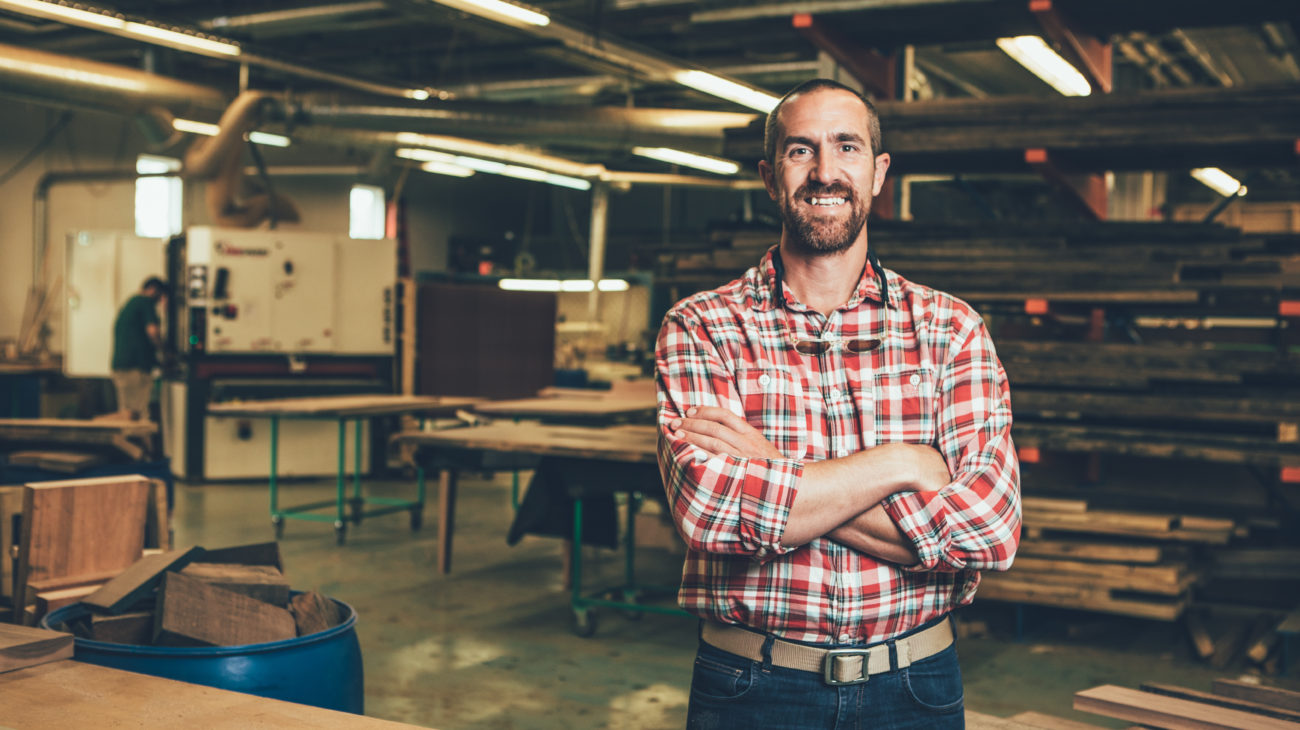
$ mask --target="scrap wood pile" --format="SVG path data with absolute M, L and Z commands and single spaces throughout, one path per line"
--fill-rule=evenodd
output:
M 70 614 L 64 629 L 83 638 L 119 644 L 183 647 L 208 646 L 236 646 L 284 640 L 323 631 L 345 620 L 340 605 L 316 592 L 292 593 L 281 570 L 277 543 L 266 543 L 214 550 L 197 547 L 146 556 L 81 600 L 87 612 Z
M 1104 685 L 1077 692 L 1074 698 L 1073 709 L 1157 728 L 1210 728 L 1295 729 L 1300 722 L 1300 693 L 1283 689 L 1219 678 L 1213 682 L 1211 692 L 1155 683 L 1143 684 L 1140 690 L 1110 685 Z

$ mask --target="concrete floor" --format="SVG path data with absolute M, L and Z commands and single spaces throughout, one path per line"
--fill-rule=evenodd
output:
M 351 604 L 359 613 L 358 630 L 364 659 L 367 715 L 445 730 L 683 728 L 697 624 L 689 618 L 651 614 L 634 621 L 609 608 L 600 611 L 595 636 L 581 639 L 572 632 L 568 593 L 563 587 L 561 541 L 531 536 L 512 548 L 504 540 L 511 518 L 509 474 L 493 478 L 463 476 L 459 496 L 453 572 L 445 577 L 436 573 L 436 483 L 432 484 L 424 529 L 412 533 L 406 513 L 376 516 L 350 529 L 346 546 L 337 546 L 329 523 L 289 521 L 280 544 L 286 573 L 295 589 L 316 589 Z M 1249 674 L 1242 664 L 1218 671 L 1194 660 L 1181 625 L 1044 609 L 1026 610 L 1023 637 L 1016 639 L 1013 608 L 1005 604 L 977 604 L 961 613 L 990 625 L 989 635 L 960 641 L 967 708 L 1002 717 L 1031 709 L 1111 728 L 1127 725 L 1070 710 L 1073 692 L 1104 683 L 1135 687 L 1147 680 L 1209 691 L 1211 679 Z M 265 483 L 177 485 L 173 520 L 176 545 L 214 548 L 273 539 Z M 621 578 L 622 555 L 613 551 L 586 549 L 589 585 L 612 585 Z M 639 577 L 674 583 L 681 565 L 662 551 L 644 550 L 638 556 Z M 333 479 L 290 483 L 282 487 L 282 506 L 333 498 Z M 367 494 L 407 497 L 414 494 L 413 481 L 367 481 Z M 1264 683 L 1300 690 L 1296 679 L 1267 678 Z

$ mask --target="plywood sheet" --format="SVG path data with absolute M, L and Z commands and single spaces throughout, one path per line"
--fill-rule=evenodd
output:
M 73 651 L 73 636 L 70 634 L 35 628 L 4 624 L 0 624 L 0 672 L 6 672 L 60 659 L 71 658 Z

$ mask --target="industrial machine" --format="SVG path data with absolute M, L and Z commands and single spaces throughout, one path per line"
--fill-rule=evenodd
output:
M 168 255 L 174 292 L 169 337 L 179 360 L 163 392 L 164 426 L 168 430 L 173 474 L 190 479 L 266 478 L 268 471 L 269 423 L 264 419 L 218 417 L 207 413 L 208 404 L 229 400 L 392 392 L 395 344 L 396 244 L 391 240 L 358 240 L 337 234 L 194 227 L 170 243 Z M 291 477 L 334 474 L 338 456 L 323 445 L 336 441 L 336 424 L 303 419 L 280 424 L 279 475 Z M 363 461 L 370 465 L 383 457 L 382 438 L 363 432 Z

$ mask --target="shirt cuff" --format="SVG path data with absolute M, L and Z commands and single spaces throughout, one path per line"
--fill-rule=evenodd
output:
M 765 459 L 753 458 L 746 464 L 741 496 L 740 517 L 742 538 L 753 551 L 754 558 L 762 563 L 794 549 L 780 545 L 796 491 L 796 486 L 803 473 L 803 462 L 787 459 Z
M 922 492 L 903 492 L 892 495 L 883 502 L 886 512 L 902 532 L 912 543 L 918 555 L 918 563 L 901 569 L 913 572 L 946 571 L 959 570 L 961 566 L 952 565 L 944 559 L 947 545 L 947 532 L 944 528 L 948 506 L 940 492 L 926 491 Z

